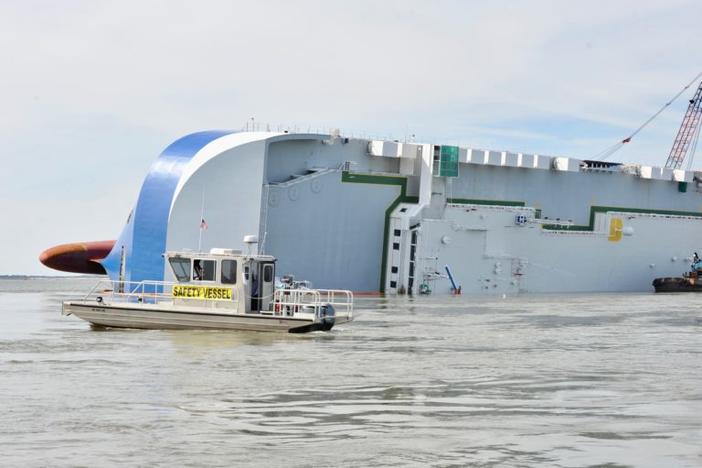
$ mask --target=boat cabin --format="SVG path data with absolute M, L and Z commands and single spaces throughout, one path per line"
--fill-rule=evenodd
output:
M 202 299 L 206 299 L 217 309 L 235 309 L 235 313 L 259 313 L 271 310 L 275 289 L 275 258 L 271 256 L 244 254 L 239 250 L 212 248 L 209 253 L 188 251 L 167 252 L 165 256 L 173 277 L 172 297 L 183 305 L 197 305 L 202 303 Z

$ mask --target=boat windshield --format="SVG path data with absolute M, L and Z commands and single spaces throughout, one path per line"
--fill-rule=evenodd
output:
M 169 258 L 169 262 L 176 277 L 179 282 L 188 282 L 190 278 L 191 263 L 189 258 L 173 257 L 174 258 Z

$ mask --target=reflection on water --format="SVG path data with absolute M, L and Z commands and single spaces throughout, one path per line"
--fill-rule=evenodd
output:
M 297 338 L 290 334 L 265 333 L 249 332 L 237 332 L 196 330 L 185 332 L 172 330 L 161 332 L 167 335 L 172 343 L 179 345 L 179 349 L 190 351 L 194 348 L 209 348 L 218 349 L 235 348 L 243 346 L 269 346 L 289 340 L 294 343 Z
M 288 466 L 483 466 L 587 465 L 702 466 L 702 377 L 700 373 L 702 315 L 695 295 L 560 295 L 479 299 L 472 298 L 360 299 L 356 321 L 328 332 L 299 335 L 210 331 L 94 330 L 76 318 L 60 316 L 60 301 L 83 286 L 67 280 L 33 280 L 0 284 L 0 401 L 6 402 L 0 417 L 1 466 L 139 465 Z

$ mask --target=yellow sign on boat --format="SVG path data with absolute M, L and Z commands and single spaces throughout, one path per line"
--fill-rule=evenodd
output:
M 172 291 L 172 297 L 208 300 L 232 300 L 232 289 L 230 288 L 210 287 L 198 286 L 174 285 Z

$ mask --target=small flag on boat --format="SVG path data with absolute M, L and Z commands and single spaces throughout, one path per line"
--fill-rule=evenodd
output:
M 200 229 L 203 230 L 207 230 L 208 228 L 208 226 L 204 218 L 201 218 Z

